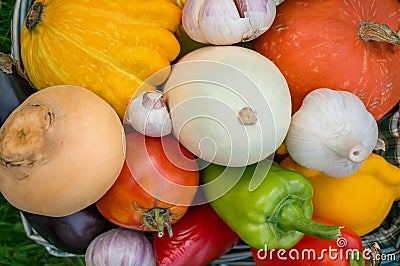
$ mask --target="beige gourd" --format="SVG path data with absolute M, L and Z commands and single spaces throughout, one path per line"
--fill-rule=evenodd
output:
M 281 72 L 271 61 L 259 54 L 249 49 L 235 46 L 208 46 L 194 51 L 186 55 L 173 67 L 170 75 L 163 87 L 164 97 L 170 112 L 173 127 L 173 134 L 187 149 L 197 156 L 206 161 L 225 166 L 243 166 L 259 162 L 273 154 L 282 143 L 289 127 L 291 116 L 291 101 L 288 86 Z
M 60 85 L 47 88 L 37 92 L 26 99 L 8 118 L 0 129 L 0 190 L 4 197 L 16 208 L 32 213 L 50 216 L 65 216 L 81 210 L 97 201 L 111 186 L 118 176 L 123 164 L 125 155 L 125 136 L 120 119 L 111 106 L 91 91 L 77 86 Z

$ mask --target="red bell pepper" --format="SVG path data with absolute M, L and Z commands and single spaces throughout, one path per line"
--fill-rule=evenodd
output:
M 320 265 L 329 266 L 350 266 L 350 260 L 357 261 L 358 265 L 365 265 L 364 255 L 368 255 L 362 245 L 361 238 L 354 232 L 348 228 L 342 227 L 341 229 L 341 237 L 336 240 L 324 240 L 306 235 L 295 245 L 291 248 L 287 250 L 262 250 L 251 248 L 253 258 L 257 266 L 287 266 L 291 265 L 302 266 Z M 312 219 L 328 225 L 334 225 L 331 223 L 320 219 L 314 218 Z
M 172 226 L 173 236 L 169 237 L 166 233 L 163 237 L 159 238 L 156 232 L 153 236 L 153 245 L 155 253 L 157 265 L 172 265 L 176 266 L 183 265 L 205 265 L 214 261 L 223 255 L 239 242 L 239 238 L 219 217 L 209 204 L 205 204 L 197 206 L 191 206 L 181 220 Z

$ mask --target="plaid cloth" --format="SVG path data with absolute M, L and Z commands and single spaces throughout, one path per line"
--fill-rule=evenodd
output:
M 364 247 L 371 248 L 373 243 L 377 243 L 382 250 L 383 258 L 381 265 L 390 266 L 400 266 L 400 201 L 398 201 L 393 204 L 389 214 L 381 226 L 372 232 L 362 237 Z M 378 121 L 379 131 L 379 138 L 385 142 L 385 151 L 381 150 L 374 152 L 382 156 L 390 163 L 399 167 L 400 167 L 400 101 L 399 104 L 380 120 Z
M 379 138 L 385 142 L 385 151 L 381 150 L 374 152 L 384 157 L 389 162 L 400 167 L 400 136 L 399 138 L 400 132 L 400 103 L 394 108 L 380 120 L 378 121 L 379 131 Z

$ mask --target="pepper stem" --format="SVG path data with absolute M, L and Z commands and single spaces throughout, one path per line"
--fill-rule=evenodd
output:
M 364 22 L 360 22 L 358 29 L 358 34 L 361 39 L 365 42 L 375 41 L 386 42 L 395 45 L 399 45 L 400 43 L 400 38 L 399 33 L 397 33 L 392 30 L 385 24 L 369 21 L 362 21 Z
M 280 218 L 278 223 L 281 228 L 286 231 L 293 230 L 318 238 L 327 240 L 336 239 L 340 237 L 341 235 L 339 226 L 332 226 L 320 223 L 312 220 L 306 217 L 301 209 L 298 205 L 293 204 L 289 204 L 281 208 L 280 214 Z

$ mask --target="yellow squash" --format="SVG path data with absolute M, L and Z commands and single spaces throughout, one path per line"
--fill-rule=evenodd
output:
M 311 181 L 313 188 L 313 196 L 314 216 L 318 217 L 331 222 L 348 227 L 361 236 L 370 232 L 379 226 L 388 214 L 393 202 L 400 199 L 400 168 L 389 163 L 382 157 L 372 153 L 363 163 L 360 169 L 352 175 L 342 178 L 336 178 L 330 177 L 320 172 L 305 168 L 296 163 L 292 158 L 288 157 L 281 162 L 281 166 L 287 169 L 298 172 L 303 175 Z
M 122 118 L 130 99 L 145 90 L 153 90 L 160 80 L 146 86 L 141 86 L 146 79 L 156 72 L 170 66 L 170 62 L 176 58 L 180 50 L 180 46 L 174 34 L 181 22 L 181 9 L 177 6 L 175 1 L 163 0 L 52 0 L 36 0 L 28 13 L 21 35 L 21 58 L 28 77 L 37 89 L 42 89 L 53 85 L 66 84 L 84 87 L 94 92 L 108 102 Z

